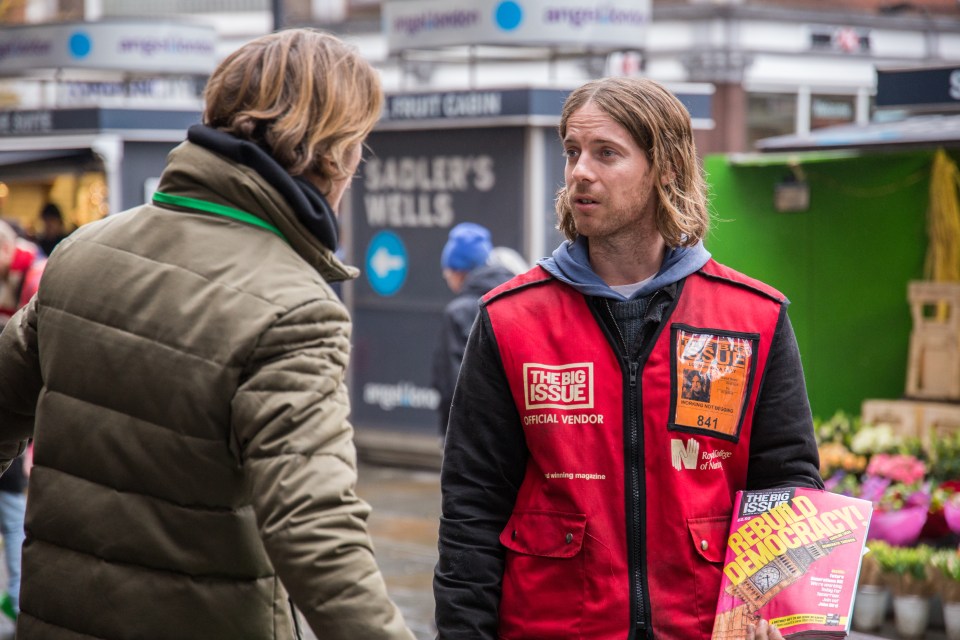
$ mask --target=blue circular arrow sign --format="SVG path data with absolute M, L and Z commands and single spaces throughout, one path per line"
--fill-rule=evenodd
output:
M 366 268 L 365 272 L 368 280 L 375 292 L 383 296 L 390 296 L 396 293 L 402 286 L 406 278 L 409 263 L 407 251 L 401 239 L 395 233 L 388 231 L 381 231 L 376 234 L 369 243 L 366 254 Z

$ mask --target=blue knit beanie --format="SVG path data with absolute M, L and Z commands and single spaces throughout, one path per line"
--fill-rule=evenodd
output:
M 467 272 L 486 263 L 492 248 L 491 236 L 489 230 L 478 224 L 466 222 L 455 226 L 450 230 L 448 239 L 441 254 L 441 265 L 443 269 L 448 269 Z

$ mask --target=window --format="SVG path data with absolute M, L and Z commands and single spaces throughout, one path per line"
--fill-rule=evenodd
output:
M 797 97 L 796 93 L 749 93 L 748 97 L 747 118 L 747 146 L 751 149 L 756 141 L 763 138 L 794 133 L 796 120 Z
M 811 98 L 810 128 L 813 130 L 829 126 L 853 123 L 856 118 L 856 96 L 828 95 L 813 94 Z

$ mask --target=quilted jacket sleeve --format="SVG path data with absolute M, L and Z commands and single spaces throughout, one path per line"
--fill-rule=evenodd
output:
M 37 340 L 37 300 L 35 296 L 30 303 L 24 307 L 7 322 L 0 334 L 0 470 L 6 470 L 12 459 L 24 451 L 28 439 L 33 435 L 34 415 L 38 397 L 43 385 L 41 376 Z
M 370 507 L 355 495 L 356 461 L 352 428 L 348 422 L 348 398 L 344 380 L 349 348 L 350 325 L 346 310 L 336 299 L 318 300 L 288 311 L 263 334 L 248 366 L 248 374 L 234 401 L 233 423 L 251 499 L 265 547 L 280 579 L 316 634 L 329 640 L 376 640 L 413 639 L 398 609 L 391 601 L 376 563 L 366 525 Z

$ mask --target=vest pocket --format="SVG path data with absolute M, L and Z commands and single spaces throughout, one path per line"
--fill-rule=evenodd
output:
M 512 638 L 540 638 L 556 640 L 563 638 L 579 638 L 585 597 L 585 566 L 583 548 L 586 525 L 586 515 L 547 511 L 520 511 L 513 514 L 499 537 L 506 550 L 506 554 L 500 610 L 500 637 L 506 640 Z
M 703 638 L 711 637 L 718 602 L 722 571 L 722 564 L 725 558 L 730 520 L 730 515 L 716 517 L 690 518 L 687 521 L 691 544 L 694 548 L 694 567 L 697 613 Z

